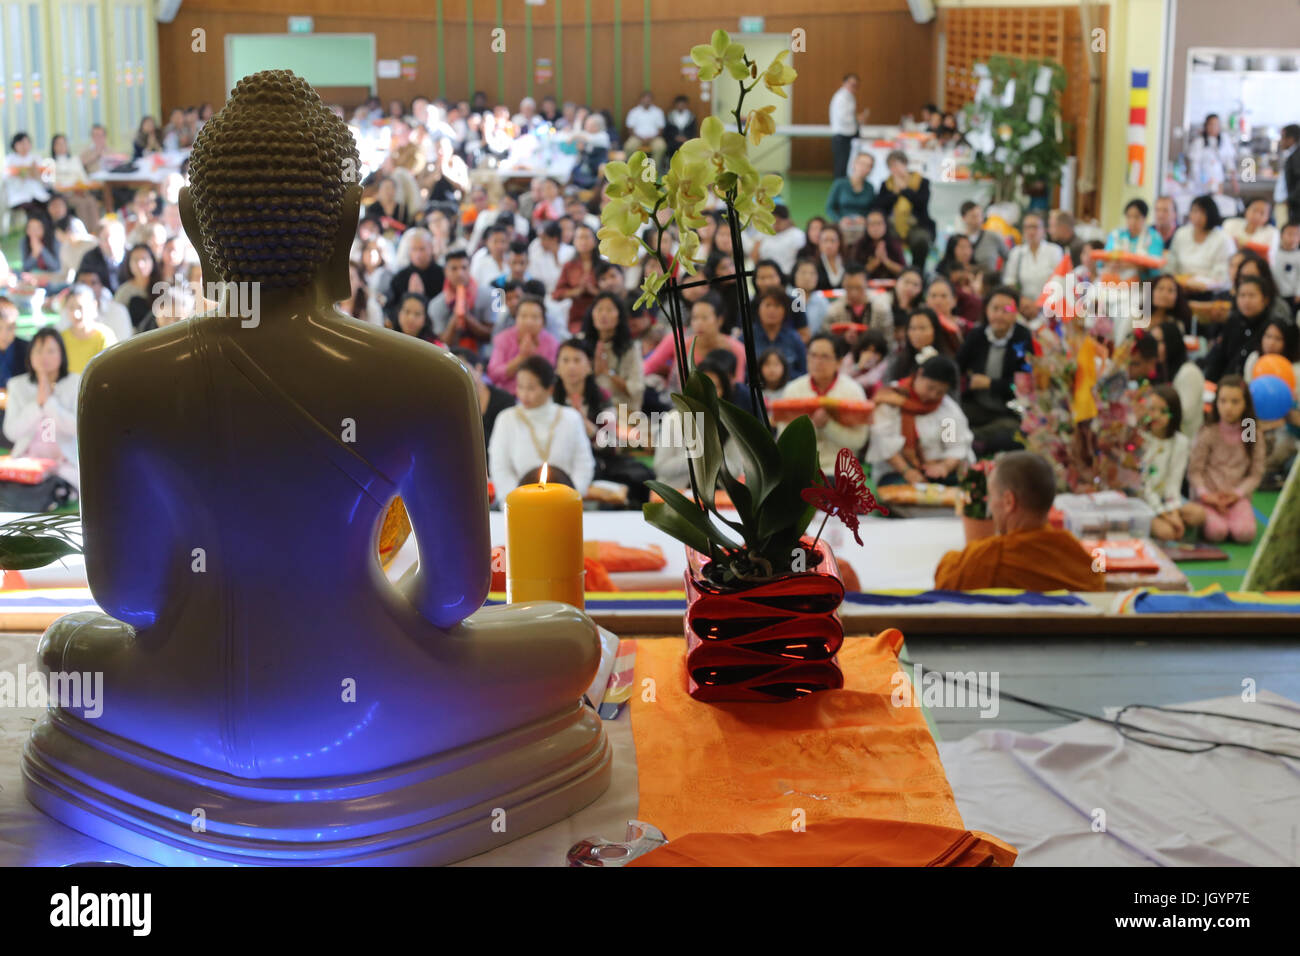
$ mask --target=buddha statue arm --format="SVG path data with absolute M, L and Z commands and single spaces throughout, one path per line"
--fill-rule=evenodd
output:
M 484 438 L 476 390 L 469 372 L 448 354 L 438 358 L 447 364 L 445 374 L 432 377 L 433 392 L 421 403 L 423 407 L 444 409 L 447 413 L 425 448 L 414 455 L 413 465 L 399 486 L 419 548 L 419 568 L 403 589 L 409 601 L 433 625 L 444 628 L 453 626 L 481 608 L 489 589 L 491 568 Z
M 168 478 L 159 474 L 129 434 L 129 423 L 159 412 L 146 407 L 152 400 L 109 391 L 108 384 L 115 376 L 105 373 L 115 357 L 110 351 L 88 368 L 79 406 L 79 457 L 81 477 L 81 512 L 84 531 L 87 581 L 98 606 L 110 616 L 138 628 L 157 624 L 169 582 L 193 581 L 190 555 L 177 553 L 168 516 L 179 503 L 166 501 Z M 195 548 L 212 544 L 195 539 Z

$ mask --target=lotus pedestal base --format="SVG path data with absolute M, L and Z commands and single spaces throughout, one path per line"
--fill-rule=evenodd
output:
M 72 828 L 146 859 L 169 865 L 440 865 L 486 852 L 571 815 L 603 794 L 611 777 L 611 750 L 600 720 L 590 708 L 576 703 L 570 710 L 475 744 L 392 768 L 348 776 L 314 779 L 244 779 L 181 761 L 98 729 L 91 723 L 52 709 L 36 727 L 26 746 L 22 763 L 28 797 L 37 807 Z

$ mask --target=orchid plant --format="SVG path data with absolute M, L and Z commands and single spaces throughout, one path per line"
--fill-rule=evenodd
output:
M 690 51 L 702 81 L 726 75 L 739 83 L 734 130 L 712 115 L 701 124 L 700 136 L 680 146 L 662 177 L 644 151 L 605 166 L 607 203 L 598 235 L 601 255 L 620 265 L 633 266 L 645 251 L 655 256 L 662 270 L 645 275 L 637 307 L 654 300 L 663 306 L 672 330 L 683 387 L 671 399 L 690 427 L 699 422 L 699 458 L 688 459 L 692 498 L 657 481 L 646 484 L 663 499 L 643 506 L 647 521 L 711 559 L 705 570 L 721 586 L 770 577 L 795 566 L 796 555 L 812 550 L 802 540 L 815 510 L 801 493 L 821 479 L 815 430 L 808 416 L 795 420 L 774 438 L 761 392 L 741 230 L 751 225 L 767 235 L 774 232 L 773 206 L 784 185 L 780 176 L 758 172 L 747 150 L 775 131 L 774 106 L 744 110 L 745 96 L 761 85 L 782 98 L 797 75 L 782 50 L 763 71 L 724 30 L 717 30 L 709 42 Z M 678 292 L 686 284 L 732 283 L 744 336 L 754 414 L 718 396 L 710 378 L 691 367 Z M 708 208 L 721 202 L 739 270 L 735 276 L 681 283 L 678 275 L 694 276 L 702 263 L 699 230 L 705 223 Z M 733 440 L 744 462 L 744 482 L 729 471 L 723 453 L 724 436 Z M 735 516 L 716 507 L 715 492 L 721 487 L 730 499 Z M 671 255 L 665 252 L 664 238 L 674 228 L 678 239 Z
M 781 51 L 763 71 L 724 30 L 716 30 L 710 44 L 696 46 L 690 51 L 702 81 L 712 80 L 725 73 L 740 83 L 740 94 L 734 112 L 736 130 L 728 130 L 719 118 L 711 115 L 701 123 L 700 136 L 683 144 L 673 155 L 667 173 L 660 177 L 653 161 L 641 150 L 624 161 L 609 162 L 605 167 L 607 204 L 602 212 L 602 228 L 597 232 L 602 256 L 625 267 L 636 265 L 643 251 L 656 255 L 663 270 L 645 277 L 636 307 L 658 298 L 669 279 L 680 268 L 693 276 L 701 263 L 698 229 L 706 223 L 704 213 L 715 197 L 737 213 L 740 229 L 752 225 L 763 233 L 774 233 L 773 206 L 784 185 L 782 176 L 759 173 L 749 160 L 748 148 L 775 132 L 773 105 L 744 112 L 744 97 L 760 84 L 777 96 L 787 97 L 786 89 L 797 77 L 796 71 L 785 62 L 790 51 Z M 678 242 L 670 260 L 662 251 L 662 237 L 675 224 Z M 642 235 L 647 225 L 654 231 L 654 242 L 649 244 Z

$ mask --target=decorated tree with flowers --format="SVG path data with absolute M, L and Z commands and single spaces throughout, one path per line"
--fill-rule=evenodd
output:
M 1130 390 L 1127 372 L 1131 343 L 1123 343 L 1110 353 L 1103 352 L 1079 320 L 1059 334 L 1044 328 L 1037 333 L 1038 349 L 1028 359 L 1030 371 L 1017 373 L 1017 396 L 1025 406 L 1021 428 L 1026 448 L 1041 455 L 1054 466 L 1060 490 L 1083 494 L 1116 489 L 1132 495 L 1140 494 L 1142 485 L 1142 435 L 1147 389 Z
M 789 570 L 801 551 L 809 568 L 819 559 L 802 539 L 815 510 L 802 494 L 809 487 L 829 483 L 820 472 L 815 431 L 807 415 L 795 421 L 774 438 L 762 395 L 747 282 L 742 232 L 749 225 L 770 235 L 774 230 L 773 206 L 784 185 L 781 176 L 760 173 L 750 161 L 748 148 L 774 132 L 773 107 L 745 110 L 745 97 L 760 84 L 782 98 L 798 74 L 787 62 L 789 51 L 781 51 L 764 70 L 722 29 L 690 52 L 703 81 L 726 76 L 740 84 L 733 129 L 715 116 L 703 120 L 698 137 L 680 146 L 662 177 L 643 151 L 605 166 L 607 203 L 598 235 L 601 254 L 613 262 L 630 267 L 647 251 L 658 259 L 662 271 L 645 275 L 637 305 L 657 301 L 669 319 L 683 388 L 671 398 L 689 432 L 700 421 L 703 434 L 686 436 L 703 452 L 689 461 L 691 498 L 660 482 L 646 483 L 663 499 L 643 506 L 647 521 L 711 559 L 707 571 L 716 583 L 724 585 L 765 578 Z M 744 335 L 749 387 L 756 415 L 718 396 L 709 377 L 695 369 L 687 347 L 680 290 L 697 284 L 716 286 L 736 297 Z M 740 268 L 735 275 L 709 280 L 695 277 L 701 264 L 699 232 L 712 205 L 720 204 Z M 723 428 L 739 447 L 744 463 L 744 482 L 728 470 L 722 451 Z M 725 490 L 737 515 L 734 520 L 721 513 L 714 500 L 717 489 Z M 678 237 L 671 256 L 664 252 L 664 238 L 673 229 Z

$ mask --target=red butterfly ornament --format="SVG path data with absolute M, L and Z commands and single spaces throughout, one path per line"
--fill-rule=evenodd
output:
M 860 547 L 863 543 L 859 535 L 859 516 L 868 514 L 874 511 L 887 515 L 889 510 L 879 505 L 867 486 L 864 472 L 861 464 L 851 450 L 842 447 L 837 457 L 834 483 L 822 472 L 823 484 L 803 489 L 801 495 L 802 499 L 830 517 L 837 517 L 853 533 L 855 540 Z

